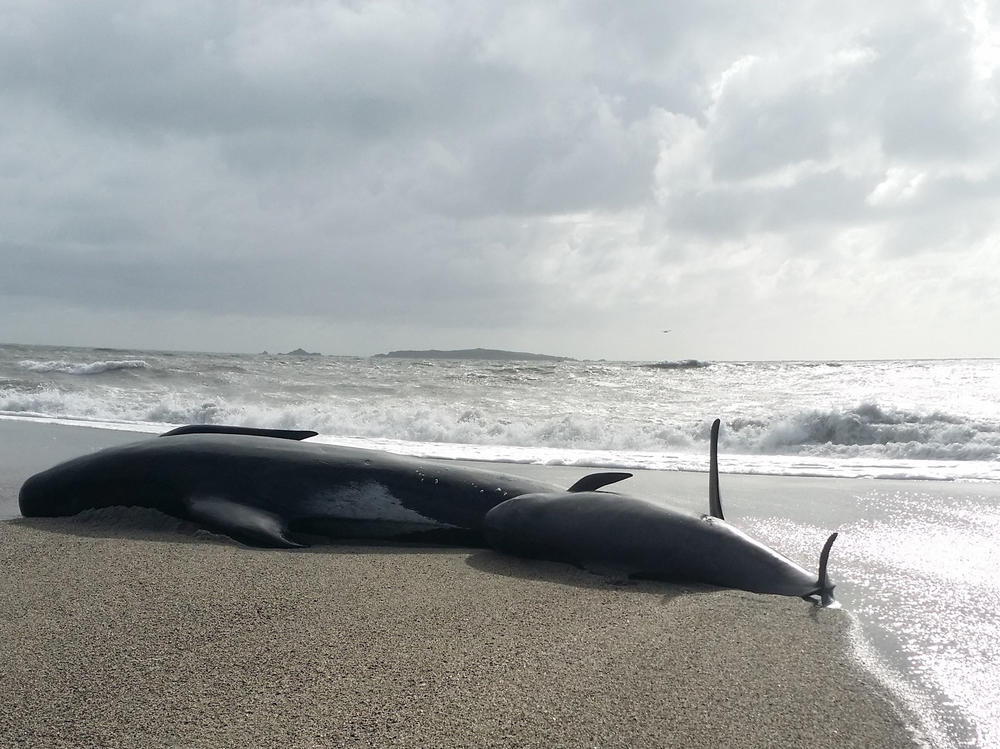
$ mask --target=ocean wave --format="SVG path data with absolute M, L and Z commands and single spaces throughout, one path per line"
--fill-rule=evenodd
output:
M 997 460 L 1000 456 L 1000 424 L 979 420 L 967 419 L 941 412 L 922 413 L 880 406 L 874 403 L 863 403 L 851 409 L 809 410 L 768 422 L 757 420 L 735 420 L 728 425 L 732 431 L 728 439 L 729 444 L 753 453 L 811 455 L 830 457 L 854 457 L 867 456 L 896 459 L 949 460 Z
M 677 465 L 675 458 L 635 458 L 639 453 L 683 457 L 683 465 L 696 464 L 707 455 L 711 419 L 723 408 L 733 414 L 722 431 L 721 450 L 730 467 L 745 464 L 745 470 L 787 459 L 778 472 L 809 473 L 813 465 L 854 461 L 859 475 L 870 475 L 878 461 L 905 463 L 908 467 L 877 468 L 877 476 L 889 475 L 893 469 L 910 476 L 914 462 L 991 462 L 1000 469 L 1000 420 L 984 409 L 974 413 L 893 406 L 872 400 L 841 408 L 788 410 L 785 400 L 743 409 L 717 400 L 697 408 L 651 409 L 627 401 L 607 384 L 624 384 L 605 372 L 587 373 L 586 388 L 536 391 L 529 389 L 508 392 L 444 389 L 416 384 L 391 380 L 375 393 L 343 388 L 283 385 L 219 384 L 200 373 L 197 389 L 166 391 L 132 387 L 96 378 L 67 383 L 7 381 L 0 386 L 0 415 L 163 426 L 196 423 L 316 430 L 326 437 L 446 444 L 468 450 L 483 445 L 486 454 L 499 454 L 510 447 L 546 455 L 545 461 L 557 460 L 549 451 L 606 451 L 608 460 L 641 461 L 641 466 Z M 150 368 L 142 359 L 90 362 L 22 360 L 24 369 L 78 373 Z M 611 457 L 611 453 L 632 455 L 628 458 Z
M 76 375 L 94 375 L 108 372 L 124 370 L 151 369 L 153 367 L 149 363 L 143 360 L 113 360 L 84 363 L 61 360 L 46 361 L 24 360 L 19 362 L 19 366 L 30 371 L 38 373 L 54 373 Z
M 665 361 L 642 364 L 642 368 L 667 370 L 690 369 L 697 369 L 706 368 L 712 366 L 712 362 L 693 359 L 685 359 L 687 360 Z
M 700 472 L 707 471 L 707 447 L 694 451 L 677 452 L 594 449 L 414 441 L 390 438 L 320 434 L 313 440 L 322 443 L 386 451 L 415 457 L 500 463 L 527 464 L 589 468 Z M 724 473 L 781 476 L 949 481 L 1000 482 L 1000 465 L 997 461 L 899 460 L 872 458 L 849 459 L 816 457 L 799 458 L 783 455 L 727 454 L 723 455 L 721 468 Z M 0 410 L 0 418 L 102 428 L 122 431 L 155 434 L 163 432 L 179 424 L 73 418 L 55 418 L 39 413 L 22 412 L 14 416 Z

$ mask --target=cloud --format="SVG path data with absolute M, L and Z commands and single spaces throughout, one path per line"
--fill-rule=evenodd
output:
M 7 4 L 0 27 L 0 265 L 0 292 L 59 308 L 152 315 L 148 329 L 164 336 L 177 315 L 200 315 L 205 336 L 189 347 L 227 348 L 222 319 L 256 317 L 273 336 L 315 319 L 314 334 L 374 350 L 386 348 L 394 325 L 432 346 L 455 334 L 474 338 L 454 345 L 528 344 L 583 355 L 656 358 L 663 342 L 638 332 L 677 319 L 690 333 L 675 336 L 700 357 L 851 355 L 852 329 L 865 324 L 842 310 L 842 299 L 884 300 L 883 339 L 896 337 L 899 352 L 923 352 L 905 311 L 914 298 L 898 289 L 923 284 L 928 260 L 949 252 L 956 268 L 977 266 L 977 283 L 1000 272 L 980 259 L 996 251 L 1000 229 L 989 208 L 1000 194 L 998 22 L 988 4 L 903 3 L 742 7 L 728 3 L 297 3 L 291 4 L 130 2 L 106 0 L 70 5 L 35 1 Z M 817 324 L 836 327 L 836 352 L 805 332 Z M 973 279 L 956 272 L 954 309 L 970 304 L 960 289 Z M 981 354 L 980 342 L 953 330 L 953 337 Z M 158 346 L 123 328 L 121 341 Z

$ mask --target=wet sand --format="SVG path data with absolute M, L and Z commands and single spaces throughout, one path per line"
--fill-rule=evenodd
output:
M 149 512 L 110 512 L 85 518 L 19 520 L 0 525 L 0 618 L 0 672 L 6 698 L 0 713 L 0 746 L 77 747 L 593 746 L 896 747 L 913 745 L 888 695 L 852 658 L 845 611 L 815 609 L 801 600 L 706 588 L 649 583 L 618 585 L 564 565 L 517 560 L 481 549 L 338 545 L 291 552 L 249 549 L 195 532 L 190 526 Z M 133 438 L 113 432 L 0 421 L 0 507 L 9 511 L 23 477 L 69 455 Z

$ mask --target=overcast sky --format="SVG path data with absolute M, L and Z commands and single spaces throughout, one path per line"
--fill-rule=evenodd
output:
M 3 0 L 0 4 L 0 341 L 230 351 L 305 349 L 365 355 L 396 348 L 500 347 L 590 358 L 643 359 L 724 359 L 1000 356 L 1000 9 L 995 2 L 671 2 L 182 2 Z

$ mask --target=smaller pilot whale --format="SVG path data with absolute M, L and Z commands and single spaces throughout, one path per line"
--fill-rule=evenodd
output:
M 631 577 L 703 583 L 761 593 L 797 596 L 827 606 L 834 604 L 834 584 L 827 575 L 828 556 L 837 533 L 830 535 L 821 551 L 818 576 L 812 573 L 723 520 L 719 490 L 717 450 L 720 421 L 716 420 L 712 426 L 709 480 L 710 490 L 710 514 L 697 516 L 644 499 L 605 491 L 533 493 L 506 500 L 488 511 L 484 520 L 486 540 L 498 550 L 520 556 L 569 562 L 585 568 L 623 573 Z

